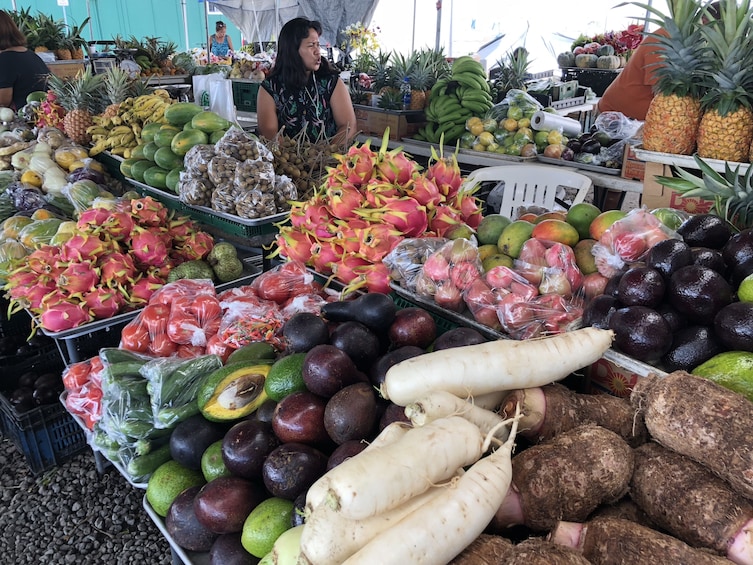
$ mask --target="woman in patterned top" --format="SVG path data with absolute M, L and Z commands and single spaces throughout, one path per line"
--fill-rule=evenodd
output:
M 226 24 L 221 21 L 216 21 L 216 33 L 210 36 L 210 51 L 212 55 L 221 58 L 226 58 L 231 50 L 233 51 L 232 39 L 226 34 Z
M 259 132 L 265 138 L 272 139 L 282 132 L 291 138 L 304 129 L 310 141 L 315 142 L 321 138 L 336 143 L 350 143 L 356 132 L 356 120 L 354 110 L 347 87 L 337 72 L 321 54 L 319 39 L 322 30 L 319 22 L 301 18 L 296 18 L 287 22 L 280 31 L 276 61 L 269 76 L 262 84 L 257 96 L 257 117 Z

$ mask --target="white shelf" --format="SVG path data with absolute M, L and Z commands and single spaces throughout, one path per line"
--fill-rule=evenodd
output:
M 680 155 L 668 153 L 651 151 L 643 149 L 641 145 L 634 146 L 635 155 L 643 161 L 663 164 L 677 166 L 688 169 L 698 170 L 698 166 L 692 155 Z M 704 158 L 703 161 L 709 165 L 714 170 L 723 174 L 727 166 L 734 171 L 738 166 L 741 175 L 745 174 L 750 164 L 713 159 L 708 159 Z

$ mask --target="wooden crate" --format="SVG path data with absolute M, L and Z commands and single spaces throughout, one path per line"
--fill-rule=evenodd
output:
M 412 137 L 425 123 L 425 116 L 423 111 L 400 111 L 386 110 L 360 105 L 354 105 L 357 122 L 357 130 L 366 135 L 382 136 L 389 126 L 389 139 L 399 140 L 405 137 Z
M 48 68 L 50 69 L 51 73 L 61 78 L 66 78 L 75 76 L 78 73 L 84 71 L 86 62 L 83 60 L 70 60 L 68 61 L 56 61 L 47 63 Z

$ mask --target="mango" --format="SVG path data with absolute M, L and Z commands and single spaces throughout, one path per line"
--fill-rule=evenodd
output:
M 592 252 L 592 248 L 597 243 L 594 239 L 587 238 L 579 241 L 573 248 L 577 266 L 585 276 L 586 275 L 597 272 L 597 267 L 595 263 L 595 258 Z
M 566 221 L 574 227 L 578 232 L 581 239 L 585 239 L 590 237 L 589 228 L 594 219 L 600 215 L 601 211 L 598 207 L 591 203 L 585 202 L 580 202 L 570 207 L 566 215 Z
M 534 225 L 531 236 L 536 239 L 561 243 L 572 247 L 576 245 L 579 239 L 578 232 L 574 227 L 563 220 L 555 219 L 546 219 Z
M 627 213 L 621 210 L 611 210 L 600 213 L 592 222 L 589 227 L 589 234 L 592 239 L 599 240 L 606 230 L 610 227 L 617 221 L 625 217 Z
M 534 226 L 531 222 L 520 220 L 515 220 L 505 227 L 501 234 L 497 243 L 498 248 L 500 252 L 510 256 L 514 259 L 519 256 L 524 244 L 531 236 Z
M 551 211 L 538 215 L 533 221 L 534 224 L 538 224 L 545 220 L 552 219 L 560 220 L 562 221 L 566 221 L 566 213 L 561 211 Z

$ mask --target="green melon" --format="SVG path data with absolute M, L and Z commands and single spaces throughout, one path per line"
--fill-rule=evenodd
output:
M 167 107 L 164 112 L 164 116 L 168 123 L 175 126 L 181 127 L 192 120 L 193 116 L 203 111 L 202 107 L 190 102 L 176 102 Z
M 159 147 L 154 155 L 154 161 L 156 165 L 164 169 L 169 170 L 173 169 L 177 167 L 182 167 L 183 163 L 183 157 L 175 154 L 170 147 Z
M 144 146 L 143 151 L 143 157 L 148 160 L 154 163 L 154 157 L 156 152 L 159 148 L 159 146 L 153 142 L 149 142 Z
M 155 166 L 154 163 L 148 160 L 141 160 L 136 162 L 131 165 L 131 178 L 139 182 L 145 182 L 144 176 L 146 171 L 150 168 Z
M 150 186 L 161 189 L 167 189 L 166 179 L 169 171 L 158 166 L 154 165 L 145 170 L 143 176 L 144 182 Z
M 185 169 L 182 167 L 178 167 L 169 171 L 166 178 L 166 183 L 167 189 L 173 192 L 178 193 L 178 185 L 180 178 L 180 173 Z
M 177 133 L 172 140 L 170 147 L 173 153 L 182 157 L 195 145 L 203 144 L 207 144 L 209 140 L 207 133 L 197 129 L 190 129 Z
M 154 136 L 154 143 L 159 147 L 169 147 L 173 138 L 177 133 L 181 131 L 180 129 L 174 126 L 165 124 L 160 129 Z

